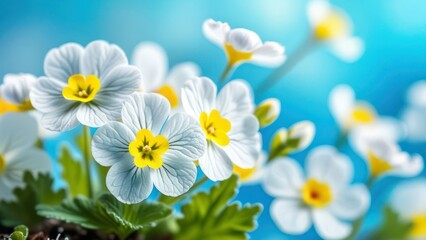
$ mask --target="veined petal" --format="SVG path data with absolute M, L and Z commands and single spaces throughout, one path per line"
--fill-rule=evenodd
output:
M 166 79 L 166 83 L 173 87 L 173 88 L 179 97 L 180 95 L 181 89 L 184 85 L 185 82 L 195 77 L 196 77 L 200 76 L 201 72 L 201 70 L 199 66 L 195 63 L 191 62 L 185 62 L 176 65 L 170 70 L 169 74 Z
M 37 124 L 34 118 L 24 113 L 8 113 L 0 117 L 0 131 L 1 135 L 0 140 L 0 153 L 5 154 L 12 151 L 29 148 L 34 144 L 38 136 L 37 131 Z
M 255 64 L 264 66 L 271 67 L 279 66 L 281 64 L 285 61 L 286 57 L 284 53 L 285 49 L 282 45 L 276 42 L 267 41 L 260 47 L 255 50 L 254 50 L 252 58 L 249 62 L 255 63 Z
M 305 207 L 301 201 L 297 199 L 277 199 L 272 202 L 270 209 L 270 213 L 271 217 L 280 229 L 284 232 L 290 234 L 302 234 L 306 232 L 312 225 L 311 214 L 309 208 Z
M 4 77 L 4 81 L 0 89 L 0 96 L 8 102 L 16 104 L 20 104 L 25 103 L 25 101 L 29 100 L 30 89 L 32 85 L 36 80 L 35 76 L 31 74 L 24 74 L 6 74 Z
M 343 61 L 351 63 L 356 61 L 363 55 L 365 48 L 363 40 L 357 37 L 345 37 L 332 42 L 331 48 L 334 54 Z
M 199 119 L 201 112 L 210 112 L 214 107 L 216 103 L 216 97 L 217 89 L 215 84 L 209 78 L 203 77 L 197 77 L 190 80 L 185 83 L 182 89 L 182 103 L 184 108 L 186 112 L 196 119 Z
M 135 135 L 139 130 L 144 129 L 149 129 L 152 133 L 157 134 L 161 131 L 160 130 L 168 117 L 170 113 L 170 105 L 167 99 L 162 96 L 158 94 L 148 93 L 134 93 L 125 101 L 123 106 L 122 113 L 122 119 L 125 125 L 131 129 Z
M 165 52 L 161 46 L 153 42 L 142 42 L 136 46 L 133 52 L 132 63 L 134 65 L 142 72 L 143 80 L 140 86 L 144 92 L 150 92 L 160 87 L 166 78 L 166 74 L 168 69 L 168 61 L 167 56 Z
M 74 103 L 65 99 L 62 94 L 62 91 L 66 84 L 54 79 L 45 77 L 40 77 L 37 81 L 32 87 L 30 93 L 30 99 L 32 104 L 38 111 L 43 112 L 49 112 L 56 111 L 65 107 L 63 106 L 69 106 L 74 104 Z
M 349 235 L 353 227 L 348 223 L 339 220 L 329 212 L 325 209 L 313 209 L 312 213 L 314 225 L 316 230 L 321 237 L 325 239 L 343 239 Z
M 199 159 L 199 164 L 201 168 L 204 173 L 210 180 L 215 181 L 220 181 L 224 180 L 228 178 L 232 175 L 233 167 L 231 159 L 228 156 L 221 148 L 214 143 L 209 141 L 206 149 L 206 153 Z
M 44 71 L 47 77 L 55 79 L 65 84 L 68 82 L 68 78 L 73 75 L 81 73 L 80 65 L 81 57 L 83 54 L 84 50 L 82 46 L 78 44 L 74 43 L 69 43 L 62 45 L 58 48 L 55 48 L 49 51 L 46 56 L 44 62 Z
M 77 117 L 80 123 L 92 127 L 100 127 L 110 121 L 114 121 L 120 119 L 120 112 L 122 105 L 122 101 L 119 99 L 110 98 L 107 96 L 97 96 L 95 100 L 85 104 L 80 104 L 79 108 L 77 112 Z
M 248 52 L 252 53 L 253 52 L 261 46 L 262 46 L 262 42 L 259 36 L 254 32 L 250 30 L 242 28 L 235 28 L 237 29 L 232 29 L 226 36 L 226 43 L 231 45 L 237 50 L 243 52 Z
M 105 95 L 111 98 L 123 98 L 135 92 L 141 84 L 142 75 L 140 71 L 136 67 L 128 65 L 121 65 L 116 67 L 112 70 L 101 80 L 101 88 L 97 95 L 97 96 L 101 95 Z
M 337 217 L 346 220 L 355 220 L 367 211 L 370 205 L 370 194 L 368 190 L 364 185 L 359 184 L 351 186 L 346 189 L 342 190 L 335 194 L 334 194 L 336 199 L 331 203 L 330 208 L 331 213 Z
M 212 19 L 207 19 L 203 24 L 203 32 L 205 36 L 205 37 L 215 44 L 222 48 L 225 42 L 227 34 L 228 34 L 231 29 L 228 23 L 224 23 L 219 21 L 215 21 Z
M 128 127 L 121 123 L 117 122 L 110 122 L 98 129 L 93 137 L 92 146 L 92 153 L 94 158 L 100 165 L 105 166 L 110 166 L 120 161 L 131 161 L 132 157 L 129 153 L 129 144 L 135 139 L 135 135 L 133 133 Z
M 111 167 L 107 174 L 106 180 L 106 184 L 110 192 L 120 201 L 127 204 L 133 204 L 141 202 L 147 198 L 151 193 L 153 188 L 153 184 L 150 176 L 149 169 L 145 168 L 140 168 L 136 167 L 132 161 L 123 160 L 116 163 Z
M 63 105 L 60 109 L 42 114 L 41 121 L 42 126 L 46 129 L 52 131 L 58 132 L 71 130 L 79 125 L 79 120 L 77 119 L 77 115 L 79 108 L 79 104 L 71 104 Z
M 222 117 L 233 120 L 231 122 L 238 119 L 244 118 L 248 115 L 252 115 L 254 111 L 254 99 L 251 87 L 245 81 L 241 80 L 233 80 L 224 86 L 217 96 L 217 107 Z

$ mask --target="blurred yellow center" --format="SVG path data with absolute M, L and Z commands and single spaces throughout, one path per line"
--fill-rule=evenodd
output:
M 235 49 L 232 45 L 225 43 L 224 46 L 225 51 L 230 65 L 234 65 L 240 62 L 247 61 L 251 59 L 253 55 L 253 53 L 251 52 L 246 52 L 240 51 Z
M 62 93 L 65 99 L 75 101 L 85 102 L 89 102 L 94 99 L 96 94 L 99 90 L 101 86 L 100 80 L 94 75 L 89 75 L 85 78 L 82 74 L 76 74 L 69 77 L 68 82 L 68 86 L 64 87 Z
M 0 157 L 0 174 L 3 172 L 6 167 L 6 162 L 3 156 L 1 154 Z
M 1 115 L 8 112 L 18 112 L 20 110 L 19 105 L 17 105 L 7 102 L 1 98 L 0 99 L 0 115 Z
M 412 226 L 410 231 L 409 236 L 414 238 L 425 237 L 426 237 L 426 215 L 414 215 L 412 219 Z
M 154 136 L 150 130 L 146 129 L 141 129 L 136 135 L 136 140 L 132 141 L 129 145 L 129 150 L 130 154 L 134 157 L 134 163 L 137 167 L 142 168 L 147 166 L 153 169 L 157 169 L 161 167 L 163 163 L 162 155 L 168 150 L 169 146 L 168 140 L 164 136 L 160 135 Z
M 170 103 L 171 107 L 173 108 L 177 107 L 179 103 L 179 99 L 177 94 L 174 90 L 170 85 L 164 85 L 156 91 L 158 93 L 162 95 L 167 98 Z
M 231 125 L 230 121 L 225 118 L 222 118 L 218 110 L 212 110 L 209 114 L 202 112 L 200 116 L 200 124 L 205 134 L 207 139 L 215 142 L 221 146 L 226 146 L 229 144 L 230 140 L 227 134 L 231 129 Z
M 332 200 L 332 193 L 330 187 L 325 183 L 318 181 L 315 179 L 309 179 L 304 185 L 302 189 L 302 198 L 305 204 L 315 207 L 320 208 L 327 206 Z
M 366 107 L 362 107 L 359 106 L 355 107 L 352 113 L 352 119 L 354 123 L 368 124 L 373 122 L 375 120 L 375 116 L 374 111 Z
M 250 168 L 241 168 L 234 164 L 233 167 L 233 172 L 239 176 L 242 181 L 244 181 L 250 179 L 252 177 L 256 170 L 256 167 Z
M 371 175 L 374 177 L 376 177 L 392 169 L 392 166 L 386 161 L 377 156 L 371 151 L 369 151 L 367 155 L 370 167 Z
M 320 22 L 319 22 L 314 30 L 314 35 L 316 39 L 323 40 L 331 39 L 334 38 L 338 38 L 347 35 L 349 31 L 349 25 L 346 18 L 342 13 L 338 12 L 330 12 L 329 15 Z

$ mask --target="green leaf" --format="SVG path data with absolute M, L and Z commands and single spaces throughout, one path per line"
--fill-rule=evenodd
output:
M 232 176 L 229 180 L 223 181 L 211 189 L 209 193 L 201 192 L 195 195 L 190 202 L 182 206 L 183 217 L 177 221 L 181 231 L 176 235 L 176 240 L 199 240 L 197 239 L 210 240 L 218 239 L 225 240 L 232 240 L 247 239 L 247 232 L 254 230 L 256 226 L 256 218 L 262 209 L 261 205 L 248 205 L 242 206 L 238 203 L 228 204 L 233 197 L 237 194 L 238 177 Z
M 16 200 L 10 201 L 0 201 L 0 222 L 2 225 L 12 227 L 20 224 L 24 224 L 31 227 L 44 219 L 37 215 L 35 208 L 37 204 L 46 204 L 50 205 L 59 204 L 64 197 L 65 199 L 65 191 L 62 189 L 56 192 L 52 191 L 53 180 L 49 174 L 43 174 L 39 173 L 36 178 L 32 176 L 30 172 L 25 172 L 23 179 L 25 186 L 24 188 L 15 188 L 13 192 L 15 196 Z
M 26 239 L 23 233 L 19 231 L 15 231 L 10 235 L 10 239 L 13 240 L 24 240 Z
M 412 223 L 404 220 L 400 217 L 398 213 L 394 211 L 391 207 L 387 206 L 383 209 L 384 217 L 383 223 L 380 229 L 369 238 L 372 239 L 406 239 L 412 227 Z
M 80 195 L 88 196 L 89 192 L 88 185 L 88 180 L 86 172 L 81 161 L 75 160 L 70 151 L 65 145 L 62 149 L 59 161 L 62 166 L 62 177 L 67 184 L 70 197 L 74 197 Z
M 77 224 L 87 228 L 99 230 L 107 233 L 112 232 L 116 234 L 123 239 L 133 232 L 156 223 L 162 220 L 171 214 L 171 209 L 163 204 L 142 202 L 144 203 L 129 205 L 124 204 L 118 201 L 110 194 L 104 194 L 97 200 L 93 200 L 82 196 L 72 199 L 67 199 L 59 206 L 55 206 L 41 205 L 37 207 L 38 213 L 43 216 Z
M 27 238 L 28 237 L 28 233 L 29 233 L 28 227 L 27 227 L 24 225 L 19 225 L 15 227 L 14 226 L 14 231 L 18 231 L 23 233 L 24 238 Z

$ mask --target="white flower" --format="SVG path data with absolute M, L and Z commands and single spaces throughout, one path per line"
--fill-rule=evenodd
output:
M 208 178 L 214 181 L 227 179 L 232 175 L 233 165 L 243 168 L 253 168 L 261 150 L 261 137 L 259 133 L 259 124 L 256 118 L 253 114 L 254 106 L 254 102 L 251 90 L 247 83 L 237 80 L 232 81 L 224 86 L 216 97 L 217 91 L 216 86 L 209 78 L 196 78 L 186 82 L 182 92 L 182 101 L 185 111 L 195 118 L 199 120 L 199 125 L 203 130 L 207 144 L 207 149 L 205 154 L 199 160 L 199 164 L 202 170 Z
M 267 153 L 262 151 L 258 158 L 254 167 L 250 168 L 241 168 L 235 165 L 233 166 L 233 170 L 234 174 L 238 175 L 241 183 L 247 185 L 257 184 L 262 178 L 264 174 L 265 167 L 268 158 Z
M 197 122 L 187 114 L 179 113 L 170 116 L 170 105 L 166 99 L 160 95 L 151 93 L 134 93 L 125 101 L 122 112 L 122 122 L 110 122 L 100 128 L 94 135 L 92 149 L 94 159 L 103 166 L 111 167 L 108 172 L 106 181 L 109 191 L 119 200 L 124 203 L 139 203 L 149 196 L 154 186 L 162 193 L 169 196 L 178 196 L 189 190 L 196 178 L 196 168 L 193 161 L 202 156 L 206 147 L 204 136 Z
M 426 181 L 424 178 L 420 180 L 414 180 L 407 182 L 399 184 L 393 191 L 391 197 L 391 205 L 392 209 L 396 211 L 401 218 L 409 223 L 411 223 L 411 227 L 407 237 L 410 239 L 422 240 L 426 239 Z
M 405 124 L 407 128 L 407 139 L 413 142 L 426 142 L 426 124 L 424 124 L 426 121 L 426 80 L 420 80 L 411 85 L 409 89 L 407 94 L 407 98 L 408 106 L 404 110 L 402 116 L 402 120 Z
M 63 131 L 72 129 L 81 123 L 90 127 L 99 127 L 110 121 L 119 119 L 123 100 L 140 86 L 141 74 L 137 68 L 129 65 L 125 54 L 118 46 L 102 41 L 93 41 L 86 48 L 74 43 L 65 44 L 58 48 L 50 50 L 45 59 L 44 66 L 45 77 L 40 77 L 31 90 L 30 97 L 33 106 L 42 113 L 42 123 L 45 128 L 54 131 Z
M 143 76 L 142 83 L 140 87 L 143 92 L 156 92 L 166 97 L 169 101 L 172 108 L 178 107 L 179 105 L 180 93 L 184 83 L 193 77 L 200 75 L 200 69 L 198 65 L 192 62 L 187 62 L 181 63 L 175 66 L 168 73 L 168 61 L 167 56 L 162 47 L 155 43 L 151 42 L 143 42 L 137 45 L 133 53 L 132 64 L 139 68 Z
M 350 161 L 346 156 L 341 154 L 333 147 L 323 146 L 315 149 L 309 154 L 305 165 L 307 170 L 305 178 L 303 174 L 301 166 L 294 160 L 289 158 L 283 158 L 272 162 L 265 171 L 263 185 L 266 192 L 277 199 L 273 201 L 270 210 L 271 217 L 282 231 L 291 234 L 303 234 L 313 225 L 320 236 L 325 239 L 343 239 L 351 232 L 352 226 L 346 221 L 351 221 L 356 219 L 366 212 L 370 203 L 370 196 L 366 187 L 361 184 L 357 184 L 349 186 L 353 176 L 353 170 Z
M 331 5 L 327 0 L 311 0 L 308 5 L 307 12 L 308 19 L 313 31 L 314 38 L 319 41 L 324 41 L 330 44 L 333 52 L 335 55 L 345 61 L 352 62 L 357 60 L 364 53 L 364 43 L 360 38 L 352 36 L 353 32 L 353 25 L 349 16 L 341 9 Z
M 247 62 L 263 66 L 273 67 L 282 64 L 285 59 L 284 51 L 284 47 L 278 43 L 269 41 L 262 43 L 261 39 L 255 32 L 242 28 L 231 29 L 228 23 L 223 23 L 219 21 L 215 21 L 212 19 L 207 19 L 203 25 L 203 31 L 205 36 L 212 42 L 224 50 L 228 58 L 229 65 L 236 66 L 242 63 Z
M 263 128 L 268 126 L 277 120 L 280 114 L 281 110 L 281 104 L 279 100 L 275 98 L 268 98 L 261 102 L 256 108 L 254 113 L 257 118 L 259 121 L 260 127 Z
M 423 160 L 421 156 L 417 154 L 411 157 L 408 153 L 401 150 L 395 139 L 389 138 L 389 134 L 383 133 L 372 128 L 359 127 L 350 137 L 350 142 L 352 146 L 357 152 L 366 162 L 370 169 L 371 176 L 375 178 L 390 175 L 405 177 L 410 177 L 418 175 L 423 169 Z
M 14 198 L 12 191 L 15 187 L 22 187 L 23 185 L 22 179 L 24 171 L 29 171 L 34 174 L 41 172 L 51 172 L 51 162 L 47 154 L 43 151 L 35 147 L 34 145 L 38 137 L 36 121 L 28 115 L 23 113 L 7 113 L 0 117 L 0 131 L 1 135 L 0 140 L 0 199 L 10 200 Z

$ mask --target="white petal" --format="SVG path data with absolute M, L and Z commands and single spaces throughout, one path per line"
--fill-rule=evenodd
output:
M 346 38 L 339 39 L 333 42 L 331 47 L 334 54 L 343 61 L 351 63 L 357 61 L 363 54 L 365 49 L 364 42 L 362 39 L 355 37 L 344 37 Z
M 236 29 L 232 29 L 226 36 L 226 43 L 232 45 L 236 50 L 244 52 L 253 52 L 261 46 L 262 46 L 262 42 L 259 36 L 254 32 L 250 30 L 242 28 L 238 28 Z
M 188 115 L 183 113 L 176 113 L 166 122 L 162 130 L 161 135 L 163 135 L 167 138 L 169 145 L 169 150 L 165 153 L 165 157 L 187 161 L 192 162 L 199 159 L 204 153 L 206 148 L 206 143 L 205 136 L 200 127 L 198 122 L 194 119 Z
M 353 90 L 350 86 L 346 85 L 339 85 L 334 87 L 329 96 L 329 107 L 332 114 L 336 121 L 340 125 L 344 125 L 344 123 L 350 115 L 352 111 L 353 107 L 355 103 L 355 94 Z
M 128 65 L 121 65 L 116 67 L 112 70 L 101 80 L 101 87 L 100 91 L 96 94 L 95 98 L 100 95 L 105 95 L 112 98 L 123 98 L 123 96 L 127 96 L 135 92 L 138 88 L 140 86 L 142 77 L 140 71 L 136 67 Z
M 212 19 L 207 19 L 203 24 L 203 32 L 206 38 L 210 40 L 212 42 L 221 47 L 224 45 L 226 38 L 227 35 L 231 29 L 228 23 L 223 23 L 219 21 L 215 21 Z
M 410 87 L 407 92 L 407 102 L 411 105 L 422 108 L 426 107 L 426 80 L 419 80 L 421 81 L 414 82 Z
M 217 108 L 222 116 L 223 117 L 229 120 L 233 119 L 234 120 L 244 118 L 248 115 L 252 115 L 254 111 L 254 99 L 251 87 L 245 81 L 241 80 L 233 80 L 224 86 L 217 96 Z
M 421 213 L 426 213 L 426 194 L 424 194 L 426 191 L 426 179 L 418 179 L 416 180 L 412 180 L 398 184 L 391 194 L 390 201 L 391 207 L 395 210 L 404 218 L 410 219 L 414 215 Z
M 267 167 L 264 174 L 263 183 L 263 187 L 266 192 L 270 195 L 275 197 L 294 198 L 299 198 L 301 194 L 301 189 L 304 183 L 304 178 L 303 174 L 302 169 L 298 163 L 292 159 L 288 158 L 279 158 L 270 163 Z
M 401 177 L 412 177 L 416 176 L 421 173 L 424 167 L 424 165 L 423 158 L 419 155 L 417 154 L 412 157 L 407 153 L 405 152 L 401 152 L 395 155 L 394 155 L 391 161 L 391 164 L 394 168 L 385 174 L 400 176 Z
M 401 118 L 404 123 L 406 127 L 406 136 L 409 141 L 416 142 L 422 142 L 426 141 L 426 124 L 424 124 L 426 121 L 426 109 L 418 107 L 408 107 L 408 108 L 404 110 Z
M 122 113 L 122 119 L 125 125 L 129 127 L 135 135 L 140 129 L 147 129 L 151 131 L 157 135 L 168 117 L 170 113 L 170 105 L 167 99 L 162 96 L 158 94 L 148 93 L 134 93 L 125 101 L 123 106 Z
M 330 206 L 330 211 L 337 217 L 346 220 L 354 220 L 358 218 L 365 213 L 368 209 L 370 205 L 370 194 L 368 190 L 364 185 L 358 184 L 359 185 L 354 185 L 335 194 L 334 200 Z
M 88 103 L 80 104 L 79 108 L 77 112 L 77 120 L 84 125 L 91 127 L 100 127 L 107 123 L 107 122 L 112 121 L 119 120 L 120 116 L 120 111 L 122 107 L 122 101 L 119 99 L 111 98 L 107 96 L 97 96 L 95 99 Z
M 271 217 L 281 230 L 282 231 L 289 234 L 302 234 L 306 232 L 310 228 L 312 224 L 311 214 L 309 208 L 307 208 L 297 199 L 278 199 L 273 201 L 270 208 L 270 213 Z
M 38 125 L 38 131 L 39 137 L 43 139 L 47 138 L 51 138 L 55 137 L 60 133 L 52 131 L 51 131 L 47 129 L 43 126 L 41 121 L 42 117 L 42 113 L 36 110 L 35 110 L 27 112 L 37 121 Z
M 68 83 L 68 78 L 72 75 L 81 73 L 80 65 L 81 57 L 84 51 L 83 47 L 78 44 L 74 43 L 68 43 L 56 48 L 50 50 L 47 54 L 44 61 L 44 71 L 47 77 L 56 79 L 64 83 Z
M 274 67 L 278 66 L 282 64 L 286 58 L 284 52 L 285 51 L 284 47 L 280 44 L 276 42 L 267 41 L 260 47 L 255 50 L 254 49 L 253 55 L 250 61 L 251 62 L 260 65 L 270 67 Z
M 329 212 L 324 209 L 314 209 L 313 212 L 313 220 L 315 228 L 318 233 L 322 238 L 327 239 L 343 239 L 349 235 L 353 227 L 348 223 L 343 222 L 339 220 Z
M 186 192 L 191 188 L 195 181 L 197 172 L 195 164 L 191 162 L 180 159 L 174 158 L 170 158 L 164 155 L 164 161 L 162 167 L 156 170 L 152 169 L 150 171 L 153 182 L 156 188 L 162 193 L 166 195 L 175 197 L 180 195 Z
M 63 107 L 54 111 L 42 114 L 41 123 L 43 127 L 51 131 L 59 132 L 71 130 L 79 125 L 79 121 L 77 118 L 77 114 L 79 107 L 78 103 L 71 105 L 63 105 Z
M 298 146 L 296 150 L 292 152 L 294 153 L 296 151 L 301 151 L 308 147 L 312 142 L 315 136 L 315 126 L 312 122 L 308 121 L 302 121 L 292 125 L 289 129 L 288 134 L 288 138 L 291 139 L 299 139 Z
M 307 173 L 308 178 L 312 178 L 326 183 L 332 186 L 332 190 L 336 191 L 341 189 L 349 184 L 352 179 L 353 175 L 353 167 L 350 160 L 347 156 L 342 154 L 337 151 L 337 149 L 331 146 L 321 146 L 314 149 L 308 154 L 307 159 Z
M 210 180 L 215 181 L 220 181 L 224 180 L 228 178 L 232 175 L 233 167 L 231 160 L 223 150 L 218 146 L 214 143 L 209 141 L 207 144 L 206 153 L 199 159 L 199 163 L 200 167 L 204 173 Z
M 165 79 L 168 68 L 168 61 L 167 56 L 165 52 L 161 46 L 153 42 L 142 42 L 136 46 L 133 52 L 132 64 L 139 68 L 141 72 L 143 77 L 143 81 L 140 87 L 146 92 L 150 92 L 160 87 L 163 83 Z
M 217 90 L 216 85 L 208 78 L 204 77 L 198 78 L 198 77 L 190 80 L 185 83 L 182 89 L 182 103 L 185 111 L 193 117 L 198 120 L 202 112 L 210 113 L 213 109 L 216 103 L 216 96 Z
M 8 159 L 7 168 L 7 174 L 15 174 L 18 179 L 22 179 L 23 173 L 26 171 L 30 171 L 34 175 L 38 173 L 48 173 L 52 172 L 52 164 L 50 159 L 48 155 L 43 151 L 32 147 L 33 148 L 27 148 L 23 151 L 19 151 L 14 154 Z
M 262 151 L 259 157 L 256 161 L 255 169 L 253 174 L 247 179 L 246 179 L 241 182 L 245 185 L 251 185 L 258 184 L 263 178 L 265 174 L 266 166 L 267 161 L 268 157 L 266 152 Z
M 308 19 L 311 25 L 315 26 L 320 22 L 324 20 L 330 12 L 331 11 L 331 7 L 328 1 L 322 0 L 310 0 L 308 4 L 307 9 L 307 13 Z
M 87 45 L 81 59 L 81 68 L 82 72 L 85 76 L 90 75 L 94 75 L 101 79 L 105 77 L 116 67 L 123 64 L 128 64 L 127 58 L 125 54 L 121 48 L 114 44 L 110 44 L 104 41 L 93 41 Z
M 29 74 L 6 74 L 4 77 L 4 81 L 0 88 L 0 96 L 5 100 L 12 103 L 17 104 L 21 104 L 29 99 L 30 89 L 32 85 L 36 80 L 36 76 Z
M 110 168 L 107 174 L 106 180 L 106 184 L 109 191 L 120 201 L 127 204 L 133 204 L 141 202 L 149 196 L 153 189 L 153 185 L 148 168 L 139 168 L 134 165 L 132 161 L 123 160 L 116 163 Z
M 31 147 L 35 143 L 38 136 L 37 131 L 37 124 L 34 118 L 24 113 L 8 113 L 0 116 L 0 131 L 1 135 L 0 140 L 0 154 L 6 154 L 6 153 L 20 149 L 25 149 Z
M 134 140 L 135 136 L 129 128 L 123 124 L 118 122 L 110 122 L 105 125 L 97 130 L 93 137 L 92 144 L 92 153 L 94 158 L 100 165 L 105 166 L 110 166 L 117 162 L 123 160 L 130 161 L 133 159 L 129 152 L 129 146 L 130 142 Z
M 9 184 L 6 184 L 6 180 L 4 175 L 0 175 L 0 200 L 3 200 L 10 201 L 15 199 L 15 197 L 13 194 L 13 186 L 9 186 Z
M 180 96 L 181 89 L 186 81 L 187 81 L 195 77 L 196 77 L 200 76 L 201 72 L 200 68 L 196 63 L 190 62 L 185 62 L 175 66 L 171 69 L 169 74 L 166 80 L 166 84 L 170 85 L 176 90 L 178 95 Z

